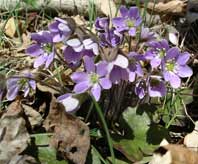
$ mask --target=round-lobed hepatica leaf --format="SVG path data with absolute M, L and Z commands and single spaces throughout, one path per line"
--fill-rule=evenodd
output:
M 150 118 L 146 112 L 144 111 L 139 112 L 137 108 L 133 108 L 129 107 L 124 111 L 120 120 L 120 126 L 123 128 L 125 135 L 123 136 L 116 135 L 112 136 L 115 149 L 116 149 L 122 153 L 130 160 L 134 162 L 135 161 L 139 161 L 143 158 L 143 154 L 150 155 L 152 152 L 160 143 L 163 138 L 169 138 L 168 133 L 168 131 L 164 128 L 158 125 L 152 125 L 152 122 Z

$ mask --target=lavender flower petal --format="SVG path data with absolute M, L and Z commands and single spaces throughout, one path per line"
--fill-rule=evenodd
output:
M 107 78 L 105 77 L 106 78 L 101 78 L 99 81 L 99 82 L 103 89 L 109 89 L 113 86 L 112 85 L 111 81 Z
M 75 72 L 71 75 L 71 79 L 76 83 L 79 83 L 84 81 L 88 81 L 88 74 L 84 72 Z
M 90 82 L 88 81 L 83 81 L 81 82 L 76 84 L 74 88 L 74 92 L 77 93 L 77 94 L 86 92 L 91 86 Z
M 100 85 L 96 84 L 92 87 L 91 92 L 96 101 L 98 101 L 100 99 L 101 93 L 101 89 Z

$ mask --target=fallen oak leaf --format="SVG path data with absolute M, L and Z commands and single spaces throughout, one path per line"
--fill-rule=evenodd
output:
M 25 150 L 28 145 L 28 144 L 30 141 L 30 137 L 27 131 L 26 127 L 26 123 L 22 116 L 23 110 L 21 105 L 20 100 L 16 100 L 8 106 L 7 110 L 2 116 L 0 120 L 0 163 L 8 163 L 11 159 L 14 156 L 19 154 Z
M 172 144 L 163 144 L 163 146 L 161 146 L 154 151 L 153 157 L 149 164 L 197 164 L 198 159 L 198 155 L 197 152 L 193 151 L 190 150 L 182 145 Z M 160 145 L 162 145 L 161 143 Z
M 55 148 L 62 158 L 71 160 L 73 163 L 78 164 L 84 164 L 86 159 L 87 153 L 89 149 L 90 145 L 90 141 L 89 130 L 88 126 L 84 123 L 78 118 L 72 115 L 65 112 L 65 108 L 62 104 L 58 103 L 54 97 L 52 97 L 52 100 L 50 104 L 50 109 L 49 114 L 46 119 L 44 123 L 44 127 L 45 127 L 47 131 L 52 132 L 53 130 L 54 134 L 51 139 L 50 145 Z
M 195 123 L 195 127 L 193 131 L 185 136 L 184 139 L 184 145 L 189 149 L 197 152 L 198 150 L 198 121 L 196 122 Z
M 32 126 L 33 129 L 35 126 L 40 126 L 43 120 L 43 119 L 40 113 L 35 110 L 30 106 L 23 104 L 22 105 L 22 106 L 24 110 L 25 115 L 27 116 L 31 126 Z

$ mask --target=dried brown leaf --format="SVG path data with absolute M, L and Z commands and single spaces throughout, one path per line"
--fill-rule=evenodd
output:
M 25 115 L 27 116 L 30 123 L 33 129 L 36 125 L 37 126 L 41 125 L 41 124 L 43 120 L 43 119 L 40 113 L 35 110 L 30 106 L 23 104 L 21 105 L 23 106 Z
M 90 141 L 89 130 L 88 126 L 78 118 L 70 114 L 66 113 L 64 108 L 61 103 L 57 103 L 55 98 L 52 98 L 52 100 L 50 106 L 50 111 L 48 116 L 46 120 L 45 121 L 45 128 L 49 131 L 54 131 L 54 135 L 52 137 L 51 141 L 51 145 L 56 148 L 56 149 L 64 159 L 68 159 L 70 160 L 76 164 L 84 164 L 86 159 L 87 153 L 89 149 L 90 145 Z
M 169 145 L 161 146 L 156 150 L 155 151 L 151 162 L 149 163 L 152 164 L 197 164 L 198 158 L 198 154 L 195 152 L 188 149 L 181 145 L 171 144 L 167 144 Z
M 5 26 L 5 34 L 10 37 L 13 38 L 15 34 L 17 29 L 16 28 L 15 21 L 14 17 L 11 17 L 7 22 Z
M 21 104 L 19 100 L 17 100 L 10 104 L 9 106 L 6 113 L 3 114 L 0 120 L 0 163 L 5 163 L 9 161 L 14 155 L 17 155 L 24 151 L 28 145 L 28 144 L 30 141 L 30 137 L 28 133 L 25 125 L 25 121 L 22 117 L 22 108 Z
M 12 157 L 11 161 L 7 164 L 38 164 L 38 163 L 33 157 L 26 155 L 17 155 L 13 157 Z
M 195 127 L 193 131 L 185 136 L 184 141 L 184 145 L 190 149 L 194 151 L 198 151 L 198 122 L 196 122 L 195 125 Z
M 184 15 L 184 14 L 186 10 L 187 5 L 186 0 L 185 1 L 177 0 L 171 0 L 173 1 L 169 1 L 165 3 L 161 2 L 156 3 L 156 4 L 153 2 L 149 2 L 147 8 L 149 10 L 153 12 L 155 13 L 153 14 L 161 14 L 159 15 L 163 14 L 178 15 Z

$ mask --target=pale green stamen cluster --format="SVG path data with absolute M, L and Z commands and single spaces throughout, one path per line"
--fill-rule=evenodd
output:
M 44 43 L 43 48 L 45 51 L 45 52 L 50 53 L 52 52 L 52 45 L 50 44 L 45 44 Z
M 17 80 L 17 84 L 21 87 L 19 88 L 22 88 L 27 84 L 28 80 L 24 78 L 20 79 L 18 82 Z
M 166 67 L 167 71 L 169 71 L 173 72 L 175 67 L 175 63 L 173 62 L 168 62 L 167 64 L 166 62 Z
M 93 84 L 95 84 L 99 82 L 99 75 L 95 73 L 91 73 L 90 75 L 90 79 Z
M 126 24 L 129 28 L 134 27 L 134 21 L 130 20 L 128 20 L 127 19 Z

